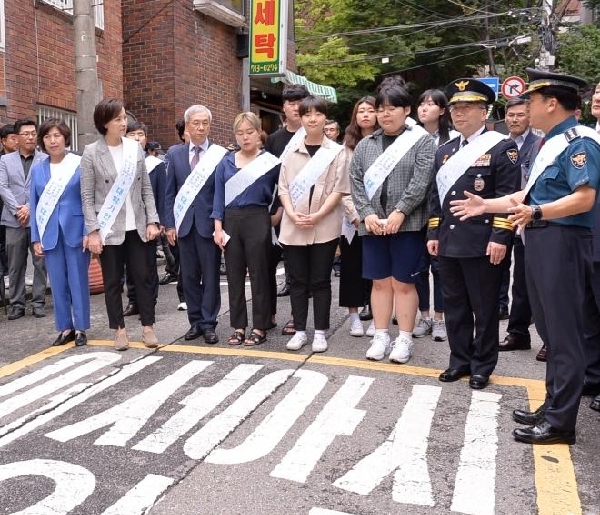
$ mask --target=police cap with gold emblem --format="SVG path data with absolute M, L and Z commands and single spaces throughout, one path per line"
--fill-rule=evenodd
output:
M 577 94 L 588 86 L 587 85 L 586 81 L 578 77 L 539 70 L 532 68 L 526 68 L 526 73 L 529 79 L 529 86 L 523 94 L 522 96 L 526 97 L 531 93 L 549 86 L 557 87 Z
M 445 91 L 451 105 L 452 104 L 458 102 L 483 102 L 487 104 L 492 104 L 495 100 L 495 93 L 491 88 L 482 82 L 472 78 L 461 78 L 453 81 L 445 87 Z

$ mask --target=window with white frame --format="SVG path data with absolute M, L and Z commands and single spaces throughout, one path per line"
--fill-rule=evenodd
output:
M 3 51 L 5 48 L 5 23 L 4 4 L 4 0 L 0 0 L 0 51 Z
M 69 127 L 71 131 L 71 150 L 76 151 L 78 150 L 77 139 L 77 117 L 76 113 L 48 106 L 38 105 L 37 108 L 37 120 L 38 126 L 46 120 L 50 118 L 55 118 L 62 119 Z
M 95 26 L 100 29 L 104 30 L 104 0 L 93 0 L 94 13 L 95 21 Z M 70 15 L 73 15 L 73 0 L 41 0 L 45 3 L 51 5 L 56 8 Z

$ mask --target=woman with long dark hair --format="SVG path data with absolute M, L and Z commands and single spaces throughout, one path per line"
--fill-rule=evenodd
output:
M 348 307 L 350 322 L 350 335 L 355 336 L 363 336 L 365 332 L 361 320 L 368 320 L 372 319 L 370 300 L 372 282 L 367 279 L 358 280 L 362 277 L 362 237 L 358 235 L 358 228 L 360 224 L 360 217 L 353 204 L 351 195 L 347 195 L 342 200 L 345 210 L 345 217 L 343 223 L 343 234 L 340 240 L 341 260 L 339 302 L 340 306 Z M 375 98 L 371 96 L 365 96 L 358 100 L 354 106 L 350 123 L 345 132 L 344 143 L 349 152 L 353 152 L 356 146 L 361 139 L 374 133 L 378 127 L 375 105 Z M 373 337 L 371 326 L 366 333 Z M 359 316 L 358 309 L 362 305 L 363 308 Z

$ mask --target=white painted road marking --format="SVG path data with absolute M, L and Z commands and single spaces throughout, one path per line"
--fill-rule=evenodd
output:
M 430 477 L 427 468 L 426 452 L 432 419 L 441 391 L 441 387 L 425 386 L 416 385 L 393 431 L 384 443 L 372 453 L 364 458 L 342 477 L 335 481 L 334 485 L 345 490 L 367 496 L 386 477 L 395 470 L 393 493 L 393 499 L 398 502 L 420 505 L 434 506 Z
M 156 500 L 174 483 L 174 479 L 165 476 L 149 474 L 139 483 L 114 504 L 103 512 L 102 515 L 139 515 L 144 513 L 155 504 Z
M 497 433 L 497 417 L 501 395 L 474 391 L 472 395 L 472 400 L 466 422 L 464 444 L 461 452 L 459 468 L 457 473 L 451 510 L 470 515 L 493 515 L 495 511 L 495 467 L 498 440 Z

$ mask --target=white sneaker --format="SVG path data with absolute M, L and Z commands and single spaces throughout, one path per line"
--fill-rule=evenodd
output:
M 359 319 L 354 319 L 351 324 L 350 329 L 350 335 L 353 336 L 360 337 L 365 335 L 364 329 L 362 323 Z
M 177 309 L 179 311 L 186 311 L 188 309 L 187 306 L 186 302 L 182 302 L 178 304 Z
M 327 351 L 328 347 L 328 345 L 326 339 L 324 335 L 320 335 L 315 334 L 312 344 L 312 351 L 316 353 L 319 353 Z
M 434 341 L 438 342 L 445 341 L 447 337 L 446 329 L 444 320 L 434 320 L 433 323 L 432 336 Z
M 375 335 L 371 341 L 371 345 L 366 353 L 366 358 L 371 360 L 378 361 L 383 360 L 390 347 L 390 336 L 386 333 Z
M 300 350 L 303 346 L 307 344 L 307 336 L 305 332 L 301 333 L 297 331 L 292 338 L 287 342 L 286 347 L 287 350 Z
M 398 336 L 393 343 L 389 358 L 391 362 L 403 364 L 408 362 L 412 354 L 413 346 L 414 344 L 412 338 L 408 338 L 404 336 Z
M 423 317 L 421 316 L 413 331 L 413 336 L 416 338 L 420 338 L 432 333 L 432 329 L 433 321 L 429 318 Z
M 375 335 L 375 328 L 374 321 L 372 321 L 364 334 L 369 337 L 374 337 Z

